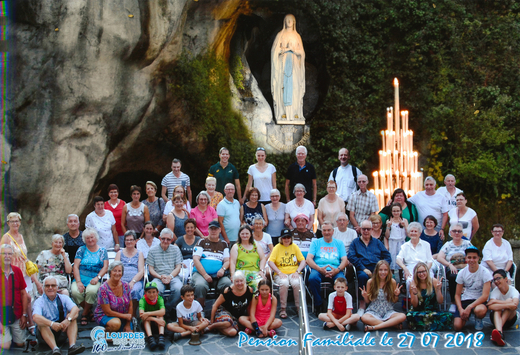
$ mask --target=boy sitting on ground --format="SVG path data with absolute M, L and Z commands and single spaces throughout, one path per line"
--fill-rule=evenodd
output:
M 318 317 L 321 321 L 324 321 L 323 326 L 325 330 L 336 327 L 341 331 L 348 331 L 351 327 L 351 325 L 356 323 L 360 318 L 359 314 L 352 315 L 352 296 L 347 291 L 348 286 L 346 278 L 340 277 L 335 280 L 334 285 L 335 292 L 332 292 L 329 296 L 327 313 L 320 313 Z
M 491 292 L 489 302 L 486 304 L 491 311 L 490 315 L 490 319 L 495 328 L 491 334 L 491 340 L 501 347 L 505 345 L 503 331 L 503 329 L 512 327 L 517 321 L 517 309 L 518 307 L 520 294 L 513 286 L 509 285 L 506 271 L 502 269 L 494 270 L 493 277 L 493 281 L 497 287 Z
M 161 350 L 165 349 L 164 335 L 165 325 L 164 317 L 165 313 L 165 307 L 163 298 L 159 294 L 156 282 L 150 282 L 146 284 L 144 297 L 139 302 L 139 314 L 147 337 L 147 341 L 151 351 L 155 350 L 157 347 Z M 157 343 L 155 337 L 155 336 L 155 335 L 159 334 Z
M 178 322 L 171 323 L 167 325 L 167 329 L 174 332 L 174 340 L 178 340 L 179 338 L 191 336 L 192 333 L 198 333 L 202 335 L 205 329 L 210 323 L 208 319 L 202 317 L 201 313 L 203 310 L 201 305 L 198 301 L 194 300 L 194 288 L 190 285 L 184 285 L 181 289 L 181 296 L 182 302 L 179 303 L 176 308 Z

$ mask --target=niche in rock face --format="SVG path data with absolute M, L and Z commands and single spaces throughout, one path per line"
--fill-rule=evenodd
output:
M 326 70 L 326 62 L 323 47 L 320 42 L 320 38 L 318 28 L 312 19 L 305 15 L 300 11 L 293 11 L 287 8 L 287 12 L 279 12 L 266 14 L 264 10 L 255 15 L 255 9 L 251 15 L 241 15 L 237 22 L 237 27 L 230 44 L 230 61 L 232 67 L 236 58 L 245 58 L 248 63 L 243 63 L 244 66 L 248 65 L 251 72 L 257 81 L 263 95 L 273 110 L 273 98 L 271 92 L 271 49 L 277 33 L 282 29 L 284 18 L 288 13 L 292 13 L 296 18 L 296 29 L 302 39 L 306 57 L 305 70 L 306 90 L 304 98 L 303 112 L 307 125 L 311 121 L 313 115 L 321 105 L 327 93 L 329 82 L 329 77 Z

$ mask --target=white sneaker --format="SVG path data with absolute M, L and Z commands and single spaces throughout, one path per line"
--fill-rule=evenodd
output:
M 363 316 L 363 315 L 365 311 L 363 308 L 359 308 L 361 309 L 358 309 L 357 313 L 360 317 Z
M 345 331 L 349 331 L 351 328 L 351 324 L 348 324 L 344 326 L 345 330 Z
M 449 312 L 451 313 L 455 313 L 457 309 L 457 308 L 455 304 L 451 304 L 450 309 L 449 307 Z
M 475 329 L 480 331 L 481 330 L 483 329 L 483 323 L 482 319 L 476 318 L 475 316 Z

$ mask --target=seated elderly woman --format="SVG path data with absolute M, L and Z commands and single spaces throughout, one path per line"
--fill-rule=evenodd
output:
M 195 219 L 197 223 L 197 228 L 195 233 L 202 238 L 207 238 L 209 233 L 208 228 L 210 221 L 218 221 L 218 217 L 217 213 L 215 209 L 209 205 L 210 197 L 206 191 L 202 191 L 196 196 L 197 206 L 191 210 L 190 214 L 190 218 Z
M 259 190 L 255 187 L 247 189 L 246 192 L 245 197 L 248 201 L 243 204 L 240 209 L 240 220 L 242 224 L 246 224 L 252 227 L 254 222 L 255 218 L 259 217 L 263 218 L 268 224 L 268 219 L 266 210 L 264 205 L 259 202 L 260 196 Z
M 262 248 L 258 247 L 254 240 L 252 229 L 248 225 L 244 225 L 239 230 L 239 237 L 236 244 L 232 248 L 230 254 L 230 272 L 232 280 L 236 270 L 242 270 L 245 275 L 247 283 L 256 293 L 258 282 L 265 277 L 263 270 L 265 269 L 266 259 Z
M 293 243 L 293 237 L 290 229 L 283 229 L 281 232 L 280 243 L 275 246 L 269 258 L 269 265 L 275 273 L 274 278 L 275 283 L 279 285 L 280 291 L 280 301 L 281 307 L 279 315 L 283 319 L 287 318 L 287 311 L 286 313 L 288 290 L 290 284 L 293 288 L 294 298 L 296 307 L 298 310 L 300 297 L 299 296 L 299 273 L 305 268 L 306 264 L 305 258 L 297 245 Z
M 410 240 L 402 245 L 400 250 L 396 258 L 396 263 L 402 268 L 407 284 L 407 289 L 408 289 L 413 276 L 413 270 L 418 263 L 423 262 L 427 265 L 431 275 L 433 278 L 433 274 L 431 271 L 433 260 L 429 243 L 420 239 L 420 237 L 422 230 L 422 226 L 417 222 L 411 222 L 407 229 Z
M 513 257 L 511 245 L 506 239 L 503 239 L 504 230 L 504 226 L 500 224 L 493 224 L 492 230 L 493 238 L 487 241 L 483 249 L 483 256 L 481 265 L 488 269 L 492 273 L 499 269 L 502 269 L 509 273 L 510 279 L 514 271 L 513 262 Z
M 40 295 L 43 295 L 43 287 L 42 289 L 43 280 L 48 276 L 54 276 L 58 285 L 58 293 L 69 296 L 67 288 L 69 287 L 66 275 L 72 273 L 72 264 L 70 263 L 69 256 L 63 248 L 64 246 L 64 237 L 59 234 L 52 235 L 52 248 L 49 250 L 43 250 L 38 256 L 35 262 L 38 265 L 39 273 L 38 281 L 36 283 L 37 288 Z
M 76 253 L 73 270 L 75 280 L 72 285 L 71 289 L 72 293 L 72 297 L 77 304 L 83 306 L 83 312 L 81 320 L 81 325 L 87 325 L 88 321 L 88 317 L 92 306 L 96 301 L 98 291 L 101 285 L 100 281 L 105 274 L 108 268 L 108 255 L 106 250 L 98 245 L 99 236 L 96 230 L 92 228 L 86 228 L 82 235 L 85 245 L 80 247 Z
M 144 293 L 143 290 L 144 264 L 144 255 L 136 248 L 137 240 L 136 232 L 132 230 L 126 231 L 124 236 L 125 248 L 121 249 L 116 255 L 115 260 L 122 262 L 126 271 L 121 280 L 129 284 L 131 291 L 131 297 L 134 309 L 137 309 L 139 300 L 141 299 Z
M 296 198 L 286 204 L 285 215 L 285 225 L 289 228 L 296 228 L 297 226 L 294 220 L 297 215 L 302 214 L 306 215 L 308 219 L 308 223 L 307 228 L 312 230 L 314 219 L 314 206 L 312 202 L 304 198 L 306 193 L 306 189 L 304 185 L 299 183 L 294 186 L 293 192 Z
M 132 319 L 133 315 L 133 306 L 131 300 L 131 289 L 128 283 L 122 281 L 124 274 L 124 264 L 120 261 L 114 261 L 109 265 L 108 270 L 109 278 L 99 289 L 97 300 L 97 306 L 94 312 L 94 316 L 97 323 L 105 328 L 105 332 L 129 332 L 133 331 Z
M 265 221 L 260 216 L 256 216 L 254 220 L 253 225 L 253 236 L 256 244 L 261 247 L 264 252 L 266 259 L 268 259 L 270 254 L 273 249 L 273 244 L 271 236 L 267 233 L 263 231 L 265 225 Z

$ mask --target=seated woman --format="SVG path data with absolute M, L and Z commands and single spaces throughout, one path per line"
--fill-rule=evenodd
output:
M 282 326 L 282 320 L 275 318 L 277 303 L 276 297 L 272 293 L 271 283 L 267 280 L 261 280 L 258 285 L 259 293 L 253 298 L 249 316 L 241 316 L 239 319 L 239 323 L 246 327 L 245 332 L 252 335 L 254 331 L 259 338 L 268 337 L 266 336 L 273 337 L 276 335 L 276 329 Z
M 72 273 L 72 264 L 70 263 L 69 256 L 63 248 L 64 244 L 64 240 L 63 236 L 59 234 L 52 235 L 52 249 L 42 251 L 38 256 L 35 262 L 38 266 L 39 272 L 39 276 L 36 284 L 38 292 L 43 296 L 43 291 L 42 284 L 44 279 L 48 276 L 52 276 L 56 279 L 58 286 L 58 293 L 65 295 L 70 295 L 67 289 L 69 285 L 66 274 Z
M 265 278 L 264 271 L 266 260 L 263 250 L 256 245 L 251 228 L 246 224 L 239 229 L 239 237 L 236 244 L 232 248 L 230 254 L 230 272 L 232 280 L 236 270 L 243 270 L 247 284 L 256 292 L 258 283 L 260 280 Z
M 154 227 L 153 222 L 149 221 L 145 223 L 143 230 L 144 236 L 137 242 L 136 247 L 143 255 L 145 262 L 147 257 L 149 250 L 153 247 L 160 244 L 159 238 L 154 237 L 155 231 Z
M 451 209 L 448 213 L 450 225 L 454 223 L 460 223 L 463 228 L 463 239 L 470 240 L 470 242 L 477 232 L 479 228 L 479 223 L 478 219 L 477 214 L 472 208 L 467 207 L 467 200 L 464 193 L 462 191 L 456 195 L 456 208 Z
M 410 240 L 403 244 L 396 258 L 396 262 L 402 269 L 404 273 L 404 276 L 407 282 L 407 290 L 412 281 L 413 271 L 415 267 L 418 263 L 423 262 L 427 264 L 429 270 L 431 270 L 433 259 L 431 254 L 430 245 L 426 242 L 420 239 L 420 235 L 422 230 L 420 223 L 416 222 L 412 222 L 407 229 Z M 431 276 L 433 277 L 433 272 Z
M 99 289 L 99 293 L 97 299 L 97 306 L 94 312 L 94 316 L 97 323 L 105 328 L 105 332 L 133 332 L 133 326 L 132 322 L 133 312 L 133 306 L 131 300 L 131 289 L 128 283 L 122 281 L 124 274 L 124 264 L 120 261 L 114 261 L 109 265 L 108 270 L 109 278 Z
M 265 220 L 267 226 L 268 220 L 267 213 L 264 205 L 259 202 L 260 194 L 259 190 L 255 186 L 246 191 L 245 197 L 248 201 L 241 206 L 240 211 L 240 219 L 242 224 L 246 224 L 252 227 L 256 217 L 260 217 Z
M 454 313 L 457 309 L 455 302 L 455 296 L 457 285 L 456 280 L 458 272 L 466 267 L 466 261 L 465 250 L 472 245 L 470 241 L 463 239 L 463 228 L 461 223 L 455 223 L 450 226 L 450 234 L 452 240 L 444 244 L 438 255 L 437 261 L 443 265 L 446 269 L 446 274 L 449 284 L 450 299 L 452 303 L 450 307 L 450 312 Z
M 171 198 L 174 204 L 174 208 L 172 209 L 168 215 L 166 223 L 167 228 L 168 228 L 174 232 L 174 241 L 176 241 L 178 237 L 183 236 L 185 233 L 184 225 L 185 221 L 190 217 L 184 208 L 184 202 L 182 195 L 176 194 Z
M 223 200 L 224 197 L 222 193 L 216 191 L 216 187 L 217 179 L 211 176 L 206 178 L 206 182 L 205 187 L 206 187 L 206 191 L 210 197 L 210 201 L 209 205 L 215 209 L 216 210 L 218 203 Z
M 254 220 L 253 225 L 253 236 L 256 244 L 261 247 L 267 260 L 269 256 L 273 249 L 273 244 L 271 236 L 267 233 L 262 231 L 265 226 L 265 222 L 262 217 L 257 216 Z
M 407 317 L 408 325 L 411 330 L 428 331 L 453 330 L 453 314 L 449 312 L 439 312 L 439 306 L 443 301 L 443 295 L 441 290 L 442 282 L 430 276 L 430 272 L 427 264 L 420 262 L 415 265 L 413 280 L 410 285 L 410 294 L 412 307 L 405 317 Z
M 128 283 L 131 291 L 131 299 L 133 304 L 133 308 L 137 310 L 139 300 L 141 299 L 144 293 L 143 289 L 144 287 L 143 283 L 144 271 L 144 255 L 136 248 L 137 240 L 137 235 L 133 230 L 129 230 L 124 234 L 125 247 L 116 254 L 115 261 L 121 261 L 126 271 L 121 281 Z
M 81 325 L 87 325 L 90 312 L 92 306 L 96 300 L 98 291 L 101 285 L 101 279 L 108 269 L 108 255 L 106 250 L 98 245 L 99 236 L 96 230 L 92 228 L 86 228 L 82 235 L 85 245 L 79 248 L 76 254 L 73 268 L 73 272 L 75 280 L 71 286 L 72 297 L 76 304 L 83 306 L 83 312 L 81 320 Z
M 274 278 L 274 282 L 279 285 L 280 301 L 281 307 L 279 315 L 282 319 L 288 318 L 286 313 L 288 290 L 290 284 L 293 288 L 293 291 L 296 309 L 298 309 L 300 300 L 299 277 L 299 273 L 305 268 L 306 264 L 305 258 L 297 245 L 293 243 L 293 239 L 292 234 L 289 229 L 283 229 L 280 238 L 280 243 L 275 246 L 269 258 L 269 264 L 271 268 L 275 273 Z M 294 256 L 288 258 L 287 255 Z
M 498 269 L 502 269 L 509 273 L 509 278 L 511 278 L 514 271 L 513 262 L 513 257 L 511 245 L 506 239 L 503 239 L 504 229 L 503 225 L 499 224 L 493 224 L 492 230 L 493 238 L 486 242 L 483 251 L 483 256 L 481 265 L 491 271 L 492 273 Z
M 422 232 L 420 238 L 425 241 L 429 243 L 433 259 L 436 260 L 443 244 L 444 237 L 441 237 L 439 233 L 435 228 L 438 223 L 437 219 L 433 215 L 429 215 L 424 219 L 423 224 L 425 228 Z
M 190 214 L 190 218 L 197 220 L 197 228 L 195 234 L 202 238 L 207 238 L 209 233 L 208 228 L 210 221 L 218 221 L 218 216 L 216 211 L 213 207 L 209 206 L 209 202 L 210 198 L 206 191 L 201 191 L 196 198 L 197 206 L 191 210 Z
M 185 235 L 180 236 L 175 243 L 180 249 L 183 257 L 183 267 L 180 274 L 183 276 L 183 281 L 186 281 L 190 272 L 189 268 L 193 266 L 192 264 L 193 260 L 193 251 L 195 247 L 201 238 L 195 235 L 197 224 L 194 219 L 188 218 L 184 223 Z
M 406 320 L 406 314 L 395 312 L 392 305 L 398 301 L 401 286 L 397 286 L 396 282 L 392 277 L 389 264 L 386 260 L 380 260 L 376 265 L 371 279 L 367 283 L 366 287 L 368 291 L 363 286 L 362 293 L 365 303 L 369 304 L 367 310 L 360 319 L 365 325 L 365 332 L 382 329 L 394 326 L 402 330 L 402 322 Z
M 245 276 L 242 271 L 236 271 L 233 276 L 233 284 L 224 291 L 213 304 L 211 314 L 211 321 L 207 331 L 217 330 L 224 335 L 231 337 L 236 336 L 239 330 L 237 320 L 242 316 L 246 315 L 251 304 L 254 293 L 251 287 L 247 287 Z

